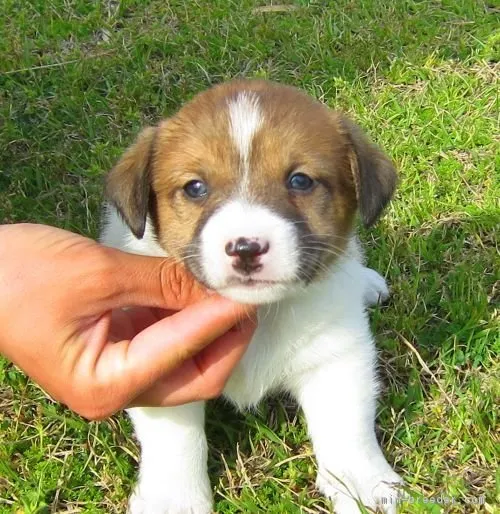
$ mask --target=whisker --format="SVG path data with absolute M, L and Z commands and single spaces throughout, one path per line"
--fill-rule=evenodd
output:
M 331 233 L 310 233 L 301 235 L 302 238 L 314 238 L 325 237 L 330 238 L 334 237 L 334 238 L 346 241 L 350 241 L 352 240 L 354 236 L 353 235 L 347 236 L 343 236 L 333 233 L 329 232 Z
M 341 256 L 342 254 L 337 251 L 335 251 L 335 249 L 326 248 L 323 248 L 319 249 L 322 253 L 328 253 L 332 254 L 336 256 Z M 314 247 L 300 246 L 299 249 L 302 250 L 319 250 L 317 249 L 319 248 Z
M 330 254 L 335 256 L 336 257 L 341 257 L 345 255 L 345 252 L 344 252 L 340 249 L 334 247 L 328 248 L 330 247 L 322 247 L 322 248 L 307 246 L 301 246 L 297 248 L 302 251 L 305 250 L 309 250 L 311 255 L 314 253 L 321 254 Z M 305 252 L 308 254 L 310 253 Z
M 326 273 L 332 273 L 332 266 L 327 265 L 321 261 L 321 255 L 316 253 L 316 254 L 309 253 L 311 254 L 305 254 L 309 257 L 313 257 L 310 261 L 314 271 L 315 268 Z M 354 275 L 344 268 L 340 267 L 335 270 L 336 273 L 340 272 L 344 273 L 347 277 L 352 279 L 356 277 Z M 305 275 L 304 275 L 308 280 L 312 280 L 317 277 L 310 273 Z

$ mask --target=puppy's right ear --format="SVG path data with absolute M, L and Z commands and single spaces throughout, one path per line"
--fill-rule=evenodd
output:
M 135 142 L 125 153 L 120 160 L 108 174 L 106 178 L 105 193 L 110 203 L 114 205 L 135 236 L 140 240 L 144 235 L 151 191 L 151 168 L 154 157 L 154 144 L 157 128 L 148 127 L 141 132 Z

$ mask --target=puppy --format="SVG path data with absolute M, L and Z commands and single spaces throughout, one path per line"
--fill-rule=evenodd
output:
M 145 128 L 107 177 L 108 206 L 102 238 L 105 244 L 136 253 L 157 256 L 172 256 L 185 263 L 198 280 L 221 294 L 239 302 L 261 304 L 258 328 L 246 353 L 224 388 L 224 396 L 241 409 L 254 405 L 272 391 L 286 391 L 296 399 L 304 411 L 318 464 L 317 488 L 334 501 L 336 512 L 343 514 L 359 512 L 357 503 L 395 513 L 395 497 L 401 480 L 386 461 L 377 442 L 374 430 L 377 388 L 376 355 L 365 306 L 388 296 L 384 278 L 364 266 L 353 228 L 357 211 L 365 226 L 373 225 L 390 199 L 396 184 L 396 173 L 388 157 L 366 140 L 357 125 L 296 89 L 264 81 L 239 81 L 220 84 L 197 96 L 172 117 L 151 128 Z M 132 514 L 207 514 L 212 512 L 212 495 L 207 469 L 207 443 L 204 430 L 204 402 L 169 408 L 135 408 L 129 410 L 142 450 L 139 481 L 128 508 Z

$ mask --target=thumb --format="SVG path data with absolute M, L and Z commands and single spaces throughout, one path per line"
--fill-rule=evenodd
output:
M 100 306 L 103 310 L 108 310 L 136 305 L 165 308 L 179 310 L 208 296 L 208 290 L 197 282 L 193 275 L 180 263 L 171 258 L 152 257 L 133 254 L 110 248 L 106 249 L 111 265 L 108 273 L 109 293 Z
M 113 401 L 120 405 L 115 410 L 127 404 L 155 383 L 159 378 L 168 374 L 213 341 L 227 332 L 237 323 L 252 312 L 247 305 L 240 305 L 221 297 L 214 296 L 193 304 L 147 328 L 132 339 L 105 345 L 96 363 L 95 372 L 100 381 L 104 381 L 113 393 Z M 92 351 L 89 345 L 88 351 Z

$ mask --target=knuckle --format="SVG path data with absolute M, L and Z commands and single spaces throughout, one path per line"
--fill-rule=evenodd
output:
M 168 291 L 165 291 L 164 297 L 169 294 L 173 296 L 176 302 L 181 302 L 184 286 L 184 278 L 182 275 L 179 264 L 172 262 L 165 261 L 162 263 L 161 274 L 161 283 L 163 288 L 168 287 Z
M 160 281 L 164 298 L 172 298 L 176 304 L 182 307 L 189 303 L 197 293 L 197 285 L 194 278 L 185 268 L 181 263 L 177 263 L 171 260 L 163 260 L 160 266 Z
M 108 417 L 114 413 L 114 410 L 106 399 L 106 396 L 100 392 L 100 388 L 94 387 L 90 389 L 86 388 L 85 393 L 77 392 L 73 391 L 68 394 L 66 399 L 62 399 L 69 409 L 75 412 L 84 418 L 91 421 L 99 421 Z
M 90 421 L 100 421 L 107 418 L 114 413 L 114 412 L 103 405 L 96 403 L 83 402 L 85 403 L 77 404 L 74 408 L 70 406 L 70 408 L 76 412 L 81 416 L 86 419 Z
M 80 412 L 78 412 L 81 416 L 90 421 L 101 421 L 107 418 L 112 413 L 109 413 L 105 411 L 98 408 L 93 407 L 89 407 Z

